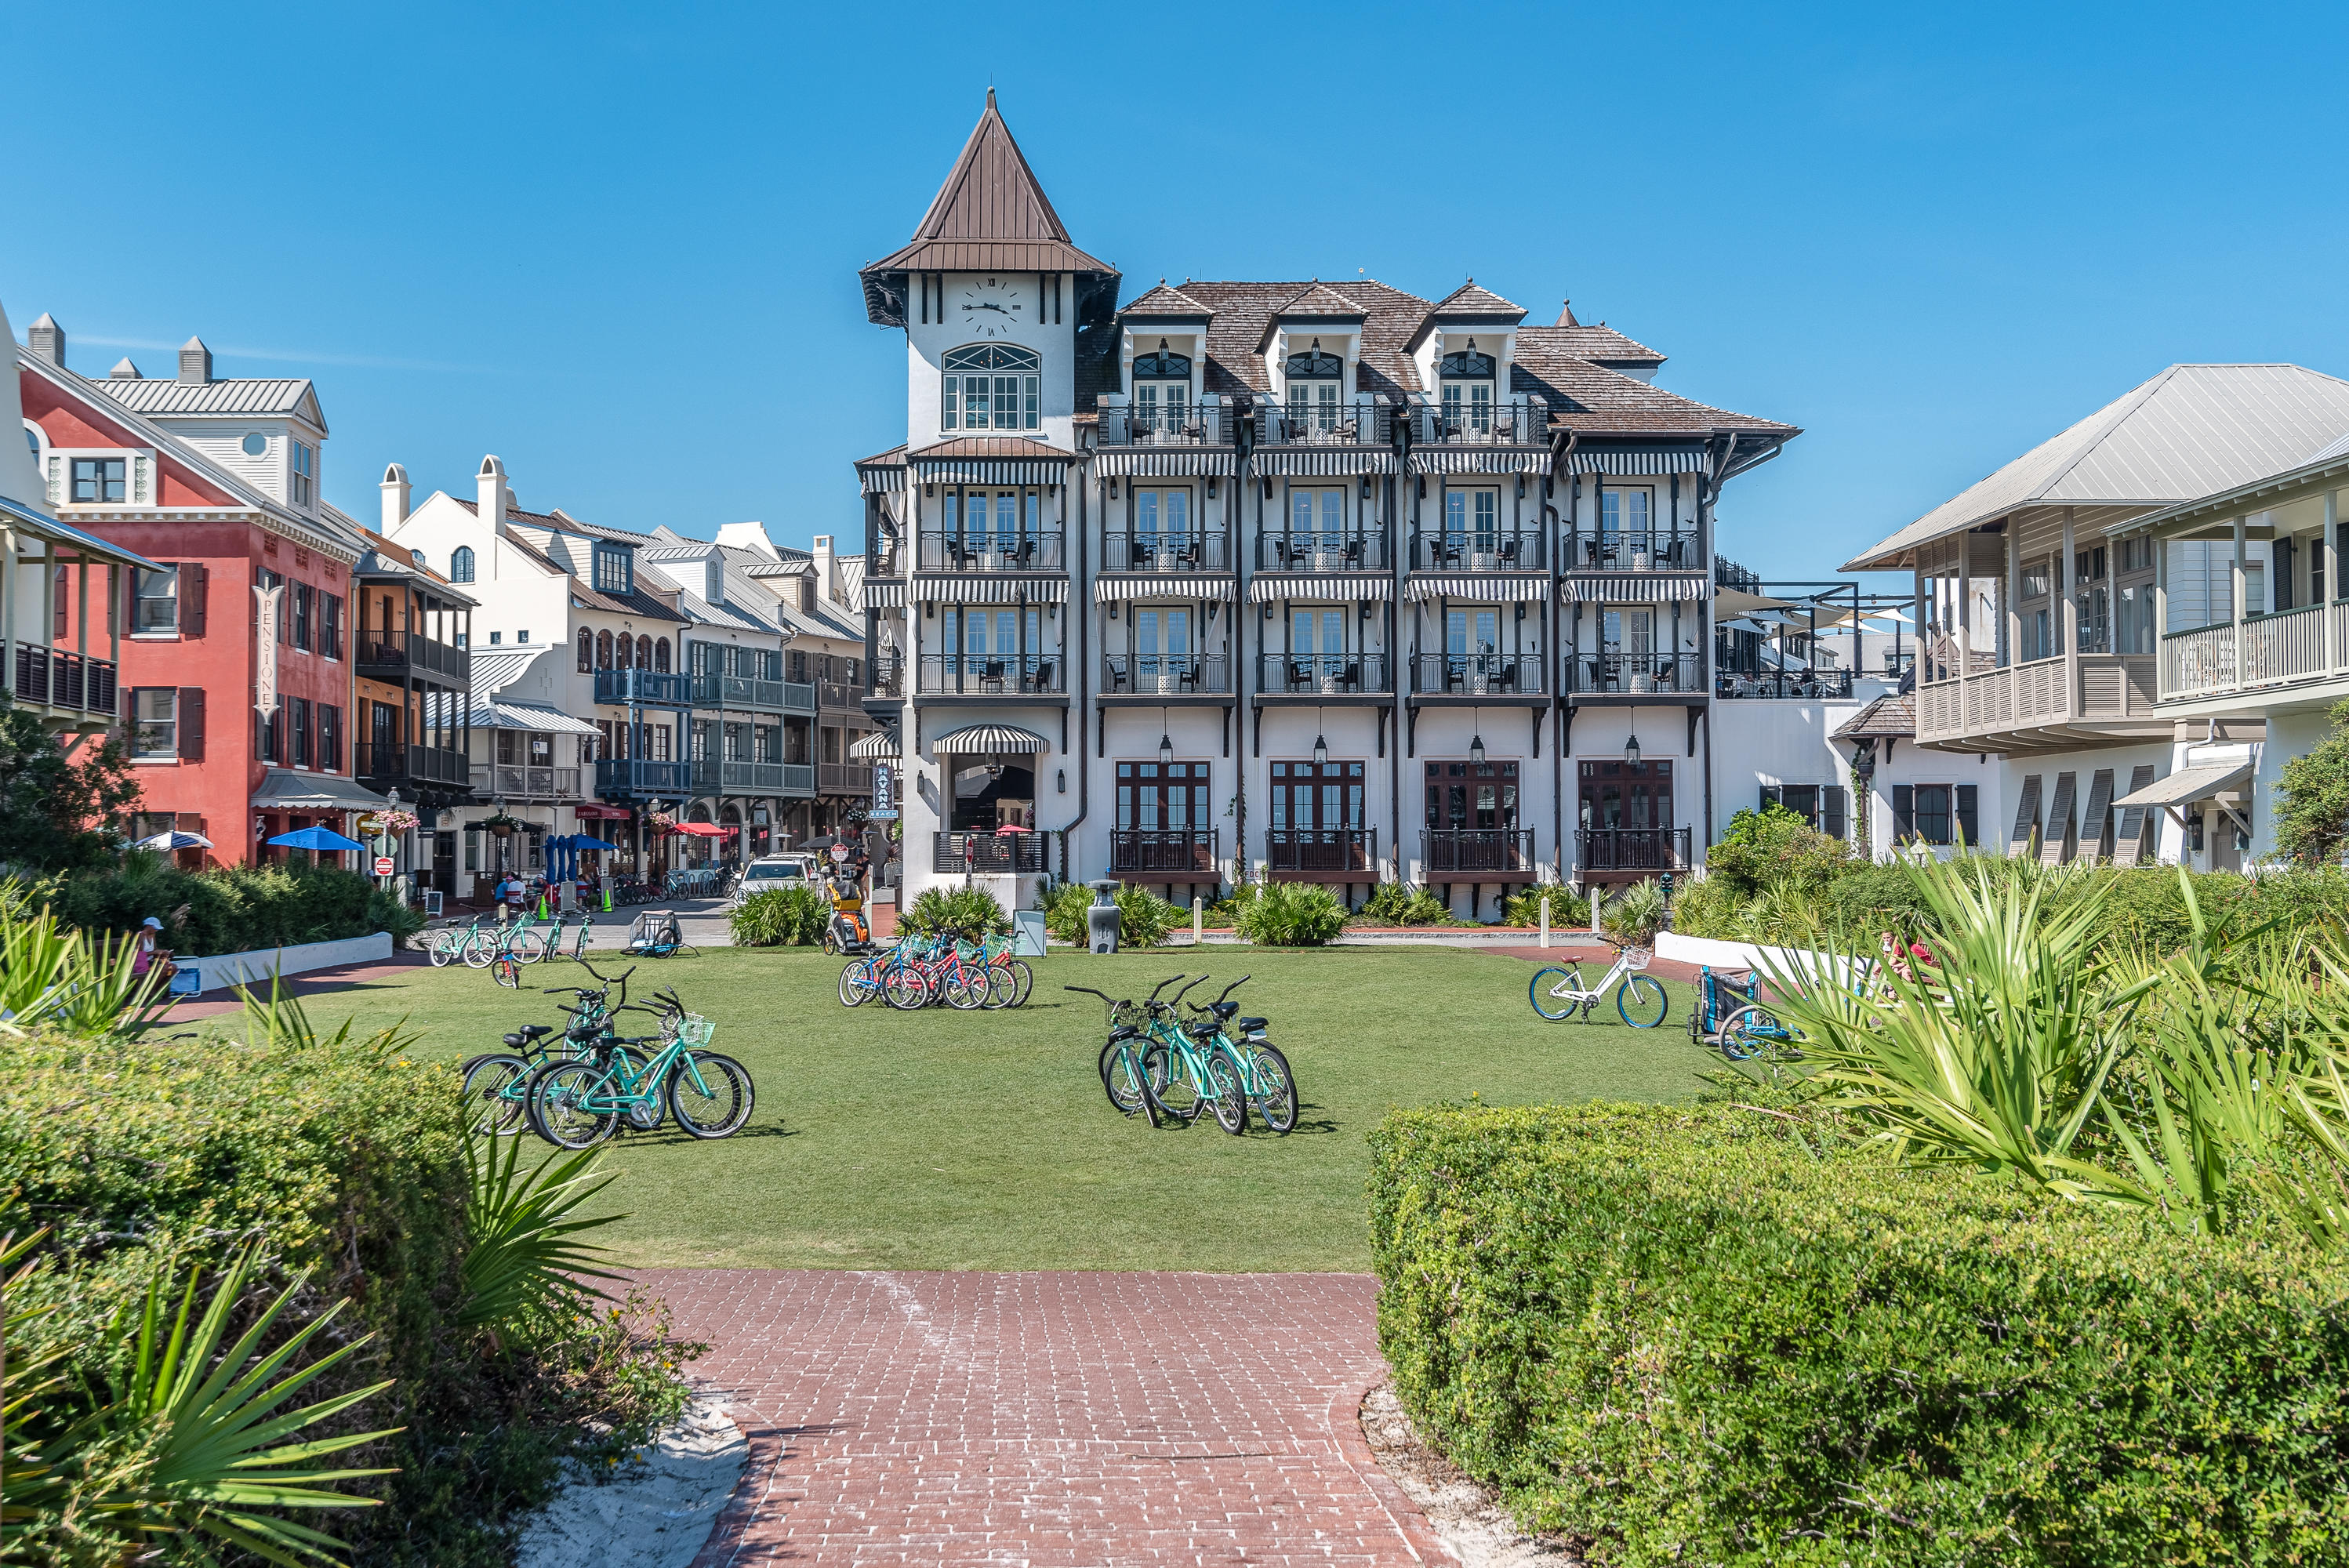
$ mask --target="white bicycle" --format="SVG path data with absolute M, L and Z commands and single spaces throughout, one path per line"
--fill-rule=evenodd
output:
M 1669 997 L 1660 982 L 1643 973 L 1651 958 L 1651 952 L 1625 947 L 1619 950 L 1614 965 L 1594 987 L 1584 988 L 1578 965 L 1568 968 L 1547 967 L 1537 972 L 1529 985 L 1529 1000 L 1536 1013 L 1548 1021 L 1588 1021 L 1591 1011 L 1611 993 L 1619 1017 L 1634 1028 L 1654 1028 L 1663 1024 L 1669 1013 Z

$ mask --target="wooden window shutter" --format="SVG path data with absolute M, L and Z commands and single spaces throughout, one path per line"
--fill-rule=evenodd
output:
M 1980 842 L 1978 817 L 1979 787 L 1974 785 L 1958 785 L 1954 789 L 1955 813 L 1958 830 L 1965 845 L 1973 846 Z
M 179 566 L 181 632 L 184 635 L 199 637 L 205 635 L 207 627 L 208 567 L 197 562 L 181 562 Z
M 1822 832 L 1839 841 L 1847 835 L 1847 796 L 1846 787 L 1839 785 L 1829 785 L 1823 789 Z
M 202 688 L 181 687 L 177 690 L 177 719 L 180 758 L 189 761 L 202 761 L 205 755 L 205 694 Z
M 1896 842 L 1908 840 L 1914 833 L 1914 786 L 1898 783 L 1892 787 L 1893 835 Z

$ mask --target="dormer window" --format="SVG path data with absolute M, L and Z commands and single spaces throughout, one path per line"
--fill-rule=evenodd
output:
M 592 585 L 599 592 L 625 596 L 633 593 L 633 566 L 631 551 L 620 546 L 599 543 L 594 549 Z
M 315 450 L 308 444 L 295 440 L 292 445 L 291 484 L 291 496 L 294 504 L 305 507 L 312 503 L 315 466 Z
M 949 350 L 943 358 L 941 427 L 948 430 L 1033 430 L 1040 428 L 1040 356 L 1033 351 L 1007 345 L 985 345 Z
M 1155 353 L 1136 358 L 1133 367 L 1133 417 L 1137 430 L 1179 434 L 1185 423 L 1188 409 L 1193 362 L 1189 356 L 1171 352 L 1163 337 Z
M 1478 352 L 1472 337 L 1464 349 L 1443 356 L 1438 366 L 1442 406 L 1446 434 L 1485 433 L 1492 429 L 1496 366 L 1495 356 Z
M 1288 393 L 1288 418 L 1293 425 L 1309 426 L 1325 432 L 1334 429 L 1339 420 L 1342 389 L 1343 359 L 1324 350 L 1317 337 L 1306 351 L 1288 356 L 1284 366 Z

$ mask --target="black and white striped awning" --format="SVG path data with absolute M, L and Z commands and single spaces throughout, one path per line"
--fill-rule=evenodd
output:
M 1050 748 L 1045 738 L 1034 732 L 1010 726 L 977 725 L 966 727 L 933 739 L 931 748 L 935 755 L 1039 754 Z
M 973 604 L 1065 603 L 1069 587 L 1066 578 L 1009 578 L 980 575 L 945 577 L 920 576 L 914 580 L 912 596 L 916 602 Z
M 1236 472 L 1237 455 L 1230 449 L 1109 449 L 1097 451 L 1092 459 L 1095 471 L 1103 476 L 1168 477 L 1228 477 Z
M 901 581 L 867 581 L 864 585 L 863 607 L 868 609 L 902 607 L 906 602 L 906 585 Z
M 951 459 L 916 460 L 913 465 L 922 483 L 1055 486 L 1063 482 L 1068 464 L 1068 459 Z
M 850 758 L 861 760 L 899 760 L 902 755 L 898 733 L 890 729 L 882 729 L 871 732 L 852 743 L 849 748 Z
M 1252 603 L 1295 600 L 1342 602 L 1382 601 L 1392 597 L 1392 579 L 1382 576 L 1330 574 L 1305 575 L 1287 574 L 1260 574 L 1251 581 L 1247 600 Z
M 1654 477 L 1692 472 L 1710 472 L 1710 461 L 1703 449 L 1651 449 L 1610 450 L 1577 449 L 1568 459 L 1568 472 L 1576 474 L 1595 473 L 1632 477 Z
M 1155 598 L 1176 598 L 1230 602 L 1233 597 L 1233 580 L 1226 574 L 1184 575 L 1154 574 L 1109 576 L 1096 579 L 1095 596 L 1097 603 Z
M 1568 574 L 1561 583 L 1561 597 L 1568 602 L 1602 603 L 1654 603 L 1692 601 L 1703 598 L 1708 582 L 1703 573 L 1628 573 Z
M 1250 457 L 1252 473 L 1264 477 L 1341 477 L 1369 474 L 1382 475 L 1395 472 L 1394 453 L 1382 448 L 1351 447 L 1259 450 Z
M 858 468 L 862 493 L 867 495 L 902 492 L 905 487 L 905 474 L 902 465 L 885 468 Z
M 1416 603 L 1442 598 L 1503 603 L 1541 601 L 1547 597 L 1549 581 L 1544 576 L 1433 576 L 1415 573 L 1407 583 L 1406 598 Z
M 1551 471 L 1551 457 L 1549 451 L 1499 448 L 1432 449 L 1414 449 L 1410 455 L 1410 469 L 1413 474 L 1513 475 L 1518 474 L 1541 475 Z

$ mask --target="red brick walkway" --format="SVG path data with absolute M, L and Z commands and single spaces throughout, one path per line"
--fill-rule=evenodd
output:
M 675 1307 L 679 1332 L 714 1345 L 696 1373 L 730 1395 L 752 1447 L 745 1480 L 695 1568 L 783 1561 L 823 1564 L 961 1563 L 1072 1568 L 1098 1564 L 1403 1564 L 1448 1561 L 1419 1514 L 1371 1459 L 1354 1416 L 1362 1394 L 1384 1374 L 1374 1343 L 1374 1282 L 1365 1276 L 659 1270 L 640 1277 Z

